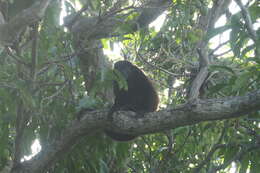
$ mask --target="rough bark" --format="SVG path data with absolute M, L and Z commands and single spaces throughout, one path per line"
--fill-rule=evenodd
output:
M 58 159 L 75 144 L 84 136 L 85 137 L 91 134 L 95 134 L 95 131 L 106 129 L 114 130 L 130 134 L 139 135 L 153 133 L 188 125 L 193 125 L 202 122 L 235 118 L 246 115 L 251 112 L 258 111 L 260 110 L 260 89 L 244 96 L 226 97 L 227 98 L 216 99 L 198 100 L 192 103 L 186 104 L 174 109 L 163 110 L 156 112 L 144 114 L 142 118 L 135 119 L 137 113 L 121 111 L 117 112 L 113 115 L 113 122 L 109 123 L 107 121 L 107 115 L 108 111 L 105 110 L 101 111 L 94 111 L 86 113 L 80 121 L 74 121 L 53 144 L 41 152 L 32 159 L 21 164 L 19 168 L 12 172 L 15 173 L 38 173 L 46 171 L 46 169 L 55 164 Z
M 199 25 L 199 30 L 204 31 L 204 35 L 201 40 L 199 40 L 197 44 L 197 48 L 199 56 L 199 71 L 196 76 L 191 85 L 190 91 L 189 94 L 189 100 L 191 101 L 198 98 L 198 97 L 200 93 L 200 89 L 203 83 L 207 77 L 209 72 L 208 73 L 208 68 L 210 64 L 209 58 L 208 47 L 207 49 L 208 41 L 208 40 L 204 38 L 210 30 L 214 28 L 214 24 L 225 11 L 229 6 L 231 0 L 215 0 L 213 6 L 209 11 L 209 12 L 204 15 L 200 16 Z
M 72 19 L 69 16 L 65 22 L 65 25 L 70 29 L 72 33 L 77 33 L 81 34 L 84 33 L 84 37 L 88 39 L 99 39 L 107 37 L 117 36 L 127 34 L 127 30 L 126 33 L 119 28 L 122 27 L 122 23 L 130 25 L 127 27 L 132 29 L 128 32 L 134 32 L 139 29 L 145 27 L 154 20 L 168 8 L 171 2 L 172 1 L 166 0 L 151 0 L 146 4 L 143 5 L 145 6 L 137 11 L 141 14 L 136 18 L 130 21 L 127 21 L 127 15 L 123 14 L 105 15 L 101 16 L 89 17 L 78 17 Z M 70 21 L 74 19 L 76 21 Z
M 40 0 L 42 1 L 37 1 L 30 7 L 29 8 L 22 11 L 14 17 L 7 23 L 4 23 L 4 21 L 0 22 L 0 45 L 5 46 L 11 45 L 13 43 L 17 40 L 19 35 L 23 30 L 26 27 L 38 21 L 43 17 L 48 6 L 51 1 L 52 0 Z M 0 16 L 2 18 L 1 16 L 3 15 Z

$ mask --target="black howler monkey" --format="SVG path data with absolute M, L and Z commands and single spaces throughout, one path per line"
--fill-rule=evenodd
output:
M 114 64 L 114 69 L 118 70 L 123 76 L 126 80 L 128 86 L 128 90 L 120 89 L 117 82 L 114 82 L 113 88 L 115 96 L 115 100 L 113 105 L 108 116 L 112 116 L 113 112 L 120 110 L 131 111 L 143 113 L 148 112 L 152 112 L 156 110 L 159 102 L 158 96 L 151 82 L 140 69 L 131 63 L 127 61 L 119 61 Z M 128 141 L 134 139 L 136 136 L 106 130 L 105 133 L 110 137 L 115 140 L 120 141 Z

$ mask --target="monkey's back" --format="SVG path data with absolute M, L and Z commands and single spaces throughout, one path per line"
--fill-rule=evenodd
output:
M 116 69 L 122 73 L 127 82 L 128 88 L 128 90 L 120 89 L 119 88 L 117 83 L 114 84 L 115 104 L 116 105 L 120 107 L 126 107 L 127 109 L 128 110 L 138 112 L 138 111 L 145 112 L 152 112 L 156 110 L 158 105 L 158 96 L 156 91 L 151 82 L 140 69 L 130 63 L 131 62 L 125 61 L 118 61 L 122 64 L 119 64 L 125 68 L 117 68 Z M 126 68 L 130 68 L 132 70 L 128 70 L 128 75 L 125 74 L 121 71 L 126 69 Z
M 128 90 L 120 89 L 117 83 L 115 81 L 114 86 L 115 102 L 111 110 L 111 114 L 112 113 L 117 110 L 126 110 L 143 113 L 148 112 L 152 112 L 156 110 L 159 102 L 158 96 L 156 91 L 151 82 L 139 68 L 127 61 L 118 61 L 113 67 L 120 72 L 126 80 L 128 86 Z M 106 131 L 106 134 L 113 139 L 120 141 L 128 141 L 134 139 L 136 136 L 124 134 L 116 132 Z

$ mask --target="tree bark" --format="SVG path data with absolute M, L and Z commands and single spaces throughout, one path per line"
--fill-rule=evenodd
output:
M 22 163 L 19 168 L 15 169 L 12 173 L 39 173 L 44 171 L 56 163 L 59 158 L 64 155 L 65 151 L 67 151 L 83 137 L 95 134 L 96 131 L 106 129 L 123 132 L 123 133 L 135 135 L 140 135 L 152 133 L 188 125 L 193 125 L 201 122 L 236 118 L 247 115 L 248 113 L 260 110 L 260 89 L 242 96 L 229 97 L 218 99 L 196 100 L 195 102 L 182 105 L 175 109 L 162 110 L 157 112 L 144 114 L 141 118 L 138 118 L 138 113 L 123 111 L 116 112 L 113 116 L 113 122 L 108 122 L 107 119 L 108 110 L 87 112 L 80 121 L 76 120 L 66 129 L 64 131 L 60 138 L 56 139 L 54 143 L 30 160 Z
M 37 1 L 30 7 L 29 8 L 22 11 L 12 18 L 8 23 L 4 23 L 4 21 L 0 22 L 0 45 L 3 46 L 7 46 L 11 45 L 16 41 L 17 41 L 19 35 L 23 30 L 25 28 L 28 26 L 33 24 L 43 18 L 46 10 L 51 0 L 40 0 L 42 1 Z M 0 17 L 2 16 L 1 14 Z

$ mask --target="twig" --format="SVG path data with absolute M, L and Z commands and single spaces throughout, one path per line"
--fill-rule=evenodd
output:
M 230 40 L 227 41 L 220 44 L 214 49 L 211 51 L 210 50 L 209 56 L 210 56 L 220 48 L 230 42 L 228 41 Z
M 187 142 L 189 137 L 190 137 L 191 133 L 191 131 L 190 129 L 188 133 L 185 138 L 185 139 L 181 145 L 179 146 L 184 147 L 185 146 Z M 174 155 L 175 155 L 182 149 L 180 148 L 178 149 L 176 149 L 173 154 Z
M 215 54 L 212 56 L 216 57 L 214 58 L 222 56 L 232 51 L 232 49 L 228 49 L 228 50 L 219 54 L 215 55 Z
M 28 64 L 20 59 L 21 58 L 13 54 L 9 47 L 6 47 L 5 49 L 8 55 L 12 58 L 18 63 L 23 65 L 27 67 L 29 67 L 29 64 Z
M 209 63 L 208 56 L 206 52 L 206 50 L 202 49 L 197 49 L 199 55 L 200 65 L 200 70 L 199 72 L 193 81 L 191 85 L 190 91 L 189 94 L 189 100 L 191 101 L 198 98 L 199 94 L 199 91 L 208 74 L 208 69 Z
M 251 38 L 254 42 L 257 45 L 259 38 L 258 39 L 256 31 L 253 28 L 253 24 L 249 13 L 246 7 L 242 4 L 241 0 L 235 0 L 237 4 L 240 8 L 241 9 L 242 15 L 245 21 L 246 25 L 246 27 Z M 259 53 L 260 53 L 259 47 L 256 46 L 256 57 L 259 57 Z
M 45 63 L 44 62 L 42 66 L 48 65 L 51 64 L 56 64 L 62 62 L 71 60 L 72 58 L 80 54 L 85 51 L 93 49 L 98 49 L 103 48 L 102 45 L 97 45 L 99 46 L 86 48 L 81 48 L 78 50 L 70 54 L 66 55 L 62 55 L 59 60 L 49 61 Z
M 54 98 L 55 97 L 59 95 L 60 92 L 61 94 L 61 92 L 65 87 L 68 81 L 66 81 L 62 84 L 64 85 L 56 91 L 53 95 L 46 97 L 42 99 L 41 104 L 42 105 L 45 100 L 49 100 Z
M 16 89 L 16 87 L 11 85 L 9 85 L 5 83 L 1 82 L 0 85 L 0 87 L 4 88 L 15 89 Z
M 241 0 L 235 0 L 237 4 L 240 8 L 242 11 L 241 10 L 242 14 L 242 15 L 246 23 L 246 26 L 249 33 L 251 37 L 254 41 L 255 42 L 257 42 L 257 36 L 256 32 L 253 28 L 253 26 L 251 18 L 249 13 L 246 7 L 242 4 Z
M 240 146 L 241 148 L 241 150 L 235 154 L 235 156 L 229 160 L 225 162 L 225 163 L 215 167 L 213 167 L 207 172 L 211 173 L 214 173 L 222 169 L 224 169 L 232 163 L 233 161 L 238 160 L 246 154 L 246 153 L 251 151 L 255 149 L 259 149 L 260 145 L 260 144 L 252 144 L 254 145 L 243 147 L 244 146 Z
M 205 159 L 194 169 L 193 173 L 200 173 L 200 171 L 204 165 L 206 165 L 211 159 L 211 158 L 216 151 L 217 150 L 221 148 L 223 148 L 227 146 L 226 144 L 215 144 L 207 155 Z
M 201 172 L 200 170 L 202 169 L 204 165 L 205 165 L 209 162 L 210 162 L 211 159 L 216 150 L 218 150 L 219 149 L 228 146 L 225 144 L 221 144 L 221 142 L 225 134 L 226 130 L 226 128 L 227 124 L 225 124 L 221 134 L 216 144 L 214 144 L 212 148 L 207 155 L 203 161 L 195 168 L 194 167 L 193 173 L 197 173 Z
M 169 71 L 163 68 L 156 65 L 154 65 L 146 61 L 141 54 L 137 52 L 138 57 L 140 57 L 140 60 L 145 63 L 152 67 L 164 72 L 172 76 L 182 76 L 180 74 L 176 74 Z
M 36 79 L 36 69 L 38 56 L 37 52 L 38 44 L 38 23 L 36 23 L 35 25 L 34 23 L 32 34 L 33 40 L 32 42 L 31 59 L 32 57 L 31 62 L 31 79 L 33 82 L 31 83 L 34 83 Z

